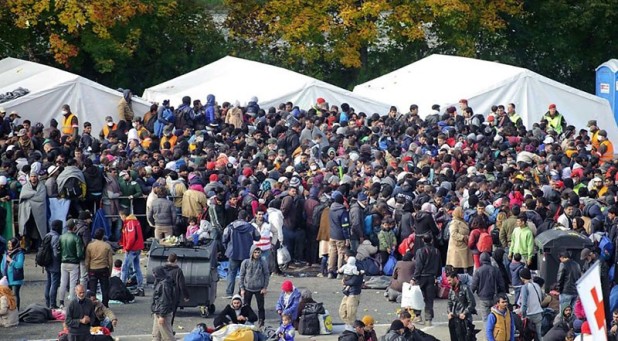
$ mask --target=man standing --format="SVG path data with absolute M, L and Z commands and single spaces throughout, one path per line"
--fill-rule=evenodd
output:
M 189 292 L 185 281 L 184 274 L 182 270 L 177 263 L 177 257 L 176 253 L 172 252 L 168 255 L 167 262 L 164 266 L 167 276 L 173 281 L 174 285 L 174 308 L 172 316 L 171 323 L 173 325 L 174 320 L 177 309 L 180 303 L 181 296 L 186 303 L 190 300 Z
M 350 225 L 350 235 L 351 243 L 350 247 L 352 251 L 357 251 L 359 245 L 364 239 L 364 231 L 365 209 L 368 203 L 368 196 L 364 192 L 360 192 L 357 197 L 357 201 L 351 205 L 349 213 Z
M 76 224 L 75 219 L 70 219 L 67 223 L 67 232 L 61 235 L 60 240 L 61 266 L 60 301 L 60 307 L 63 308 L 67 285 L 69 285 L 70 294 L 68 299 L 72 299 L 72 295 L 75 289 L 76 293 L 76 285 L 78 281 L 80 270 L 80 261 L 84 259 L 84 247 L 80 238 L 74 232 Z M 82 286 L 83 295 L 85 295 L 84 286 Z
M 499 294 L 497 304 L 491 308 L 491 312 L 487 318 L 486 329 L 486 337 L 487 341 L 514 341 L 515 330 L 515 326 L 511 311 L 508 308 L 508 297 L 504 294 Z
M 489 253 L 483 252 L 480 257 L 481 265 L 474 274 L 471 289 L 473 293 L 477 293 L 480 300 L 482 320 L 486 321 L 487 317 L 490 313 L 491 309 L 495 302 L 495 298 L 498 293 L 506 293 L 505 284 L 499 269 L 491 264 L 491 257 Z
M 172 321 L 175 304 L 174 289 L 173 279 L 169 278 L 169 274 L 164 268 L 164 266 L 160 266 L 153 269 L 153 273 L 155 280 L 155 284 L 151 307 L 151 311 L 153 315 L 153 328 L 152 332 L 153 340 L 160 341 L 174 341 L 175 339 L 171 323 Z
M 566 121 L 562 115 L 558 112 L 555 104 L 550 104 L 546 113 L 543 118 L 547 121 L 547 129 L 552 129 L 559 135 L 566 129 L 567 125 Z
M 92 301 L 86 297 L 86 290 L 84 286 L 80 284 L 75 287 L 75 292 L 76 298 L 71 301 L 66 311 L 66 316 L 65 323 L 68 329 L 69 341 L 85 341 L 93 339 L 90 333 L 91 324 L 95 319 L 95 313 Z
M 474 340 L 474 326 L 472 322 L 472 314 L 476 313 L 474 295 L 468 286 L 460 281 L 458 274 L 452 270 L 451 272 L 447 273 L 447 279 L 451 287 L 448 298 L 448 308 L 447 308 L 449 323 L 450 340 Z M 464 338 L 461 336 L 463 335 L 467 336 Z
M 433 305 L 436 294 L 436 280 L 442 273 L 440 264 L 441 258 L 439 250 L 433 246 L 433 239 L 430 233 L 423 236 L 424 246 L 416 251 L 416 265 L 414 275 L 411 284 L 413 285 L 418 284 L 422 292 L 425 303 L 425 326 L 431 326 L 434 315 Z M 414 321 L 418 323 L 423 321 L 419 310 Z
M 143 283 L 143 278 L 140 266 L 140 254 L 144 247 L 144 244 L 141 225 L 135 216 L 129 213 L 128 209 L 120 209 L 120 217 L 123 223 L 121 239 L 120 243 L 125 253 L 125 258 L 122 264 L 121 275 L 121 279 L 124 284 L 127 281 L 129 276 L 129 271 L 132 267 L 135 272 L 137 280 L 137 296 L 144 296 Z
M 579 264 L 570 258 L 568 251 L 562 251 L 559 255 L 560 263 L 557 277 L 560 306 L 560 312 L 562 312 L 566 306 L 574 307 L 575 302 L 578 295 L 576 285 L 576 283 L 582 275 L 581 269 Z
M 240 269 L 241 262 L 250 257 L 250 250 L 254 241 L 260 240 L 260 235 L 253 225 L 248 222 L 249 213 L 244 210 L 240 210 L 238 214 L 238 219 L 227 226 L 224 231 L 222 239 L 223 244 L 227 245 L 225 253 L 229 260 L 229 269 L 227 279 L 228 283 L 225 298 L 231 298 L 234 293 L 235 281 Z
M 89 279 L 88 284 L 88 289 L 96 294 L 97 284 L 101 284 L 102 302 L 105 307 L 108 307 L 109 299 L 109 279 L 113 265 L 113 251 L 110 245 L 103 241 L 104 231 L 102 228 L 98 228 L 95 232 L 94 239 L 86 248 L 85 263 Z
M 347 209 L 344 205 L 344 199 L 342 193 L 338 191 L 333 191 L 332 196 L 334 201 L 331 205 L 329 212 L 329 229 L 330 233 L 328 267 L 328 278 L 335 278 L 335 273 L 344 263 L 345 253 L 350 244 L 350 231 L 349 214 Z
M 64 104 L 61 111 L 62 117 L 62 135 L 66 135 L 71 136 L 75 141 L 78 136 L 78 131 L 79 125 L 77 116 L 71 112 L 70 106 L 68 104 Z
M 527 264 L 531 266 L 531 259 L 533 254 L 534 246 L 534 236 L 527 223 L 527 215 L 523 212 L 519 214 L 517 221 L 517 227 L 513 231 L 511 242 L 509 249 L 509 259 L 512 259 L 513 254 L 518 253 L 522 255 L 522 261 Z
M 519 275 L 523 282 L 524 283 L 521 288 L 520 299 L 521 314 L 522 318 L 527 318 L 534 323 L 536 330 L 537 340 L 541 340 L 541 331 L 543 316 L 543 308 L 540 306 L 543 299 L 542 294 L 542 290 L 539 285 L 531 280 L 531 271 L 527 268 L 521 269 Z M 562 304 L 562 293 L 560 296 L 561 312 L 565 309 Z M 574 303 L 576 295 L 573 299 L 573 303 Z
M 356 319 L 357 310 L 360 302 L 360 295 L 362 290 L 363 280 L 363 273 L 359 273 L 358 275 L 346 275 L 344 279 L 342 279 L 342 285 L 349 288 L 348 293 L 344 292 L 344 296 L 340 304 L 339 311 L 339 317 L 346 323 L 346 327 L 351 327 Z M 345 261 L 350 257 L 354 257 L 355 253 L 349 249 L 345 255 Z
M 251 306 L 252 297 L 255 296 L 256 298 L 258 309 L 258 327 L 263 327 L 265 318 L 264 297 L 267 292 L 267 288 L 269 283 L 270 274 L 267 261 L 261 257 L 262 251 L 257 245 L 252 245 L 250 252 L 250 258 L 243 261 L 240 268 L 240 281 L 239 285 L 241 294 L 245 305 Z
M 62 230 L 62 222 L 59 220 L 55 220 L 51 222 L 51 231 L 44 238 L 51 238 L 52 260 L 51 264 L 45 267 L 47 274 L 47 279 L 45 291 L 46 306 L 51 309 L 57 309 L 56 301 L 57 299 L 57 294 L 60 283 L 61 253 L 60 255 L 60 237 Z
M 19 235 L 26 236 L 34 243 L 33 247 L 37 247 L 36 243 L 47 234 L 47 191 L 45 185 L 40 183 L 38 175 L 36 171 L 30 171 L 29 181 L 24 184 L 21 190 L 19 198 Z

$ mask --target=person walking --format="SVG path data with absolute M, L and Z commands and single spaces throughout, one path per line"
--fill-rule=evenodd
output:
M 570 258 L 570 255 L 568 251 L 562 251 L 559 255 L 560 263 L 557 277 L 560 306 L 560 312 L 562 312 L 566 306 L 574 307 L 578 294 L 576 284 L 579 279 L 582 275 L 581 269 L 579 264 Z
M 515 341 L 515 325 L 513 316 L 508 306 L 509 304 L 507 294 L 499 294 L 497 304 L 491 308 L 491 313 L 488 315 L 486 325 L 486 341 Z
M 543 299 L 542 294 L 542 290 L 538 284 L 532 281 L 531 273 L 528 268 L 525 268 L 520 271 L 520 276 L 524 284 L 521 287 L 519 307 L 522 307 L 516 313 L 522 312 L 521 313 L 522 318 L 527 318 L 534 323 L 536 329 L 535 338 L 536 341 L 542 340 L 541 332 L 543 316 L 543 308 L 540 306 Z
M 434 315 L 434 311 L 433 307 L 436 294 L 436 285 L 437 277 L 442 275 L 440 260 L 440 253 L 438 249 L 433 246 L 433 238 L 431 234 L 425 234 L 423 237 L 424 246 L 416 251 L 416 266 L 413 278 L 411 282 L 412 285 L 419 285 L 422 292 L 425 303 L 425 326 L 431 326 Z M 421 312 L 417 310 L 415 321 L 417 323 L 422 322 Z
M 167 262 L 164 266 L 167 275 L 173 282 L 175 284 L 174 289 L 174 308 L 172 316 L 171 323 L 173 325 L 177 309 L 179 307 L 181 298 L 182 297 L 183 301 L 187 303 L 190 299 L 189 291 L 186 285 L 184 274 L 182 270 L 177 262 L 178 258 L 176 253 L 172 252 L 167 256 Z
M 82 243 L 82 239 L 77 236 L 74 231 L 76 226 L 75 219 L 70 219 L 67 223 L 67 232 L 63 233 L 60 238 L 61 267 L 60 294 L 60 308 L 64 307 L 67 284 L 69 287 L 69 300 L 73 300 L 73 293 L 76 292 L 76 285 L 78 281 L 80 272 L 80 263 L 84 258 L 84 247 Z
M 473 281 L 470 290 L 478 295 L 480 302 L 482 319 L 485 321 L 495 303 L 496 298 L 499 293 L 506 293 L 506 287 L 499 269 L 491 264 L 491 257 L 488 253 L 483 252 L 480 257 L 481 266 L 476 271 L 473 276 Z
M 137 281 L 137 291 L 136 296 L 144 296 L 143 281 L 143 277 L 140 265 L 140 254 L 144 247 L 144 243 L 141 224 L 133 214 L 129 214 L 128 209 L 120 209 L 120 217 L 123 223 L 120 245 L 121 245 L 125 255 L 121 270 L 121 279 L 123 283 L 126 283 L 129 277 L 131 267 L 135 273 Z
M 269 282 L 270 274 L 267 261 L 261 257 L 262 251 L 257 245 L 253 245 L 250 250 L 251 258 L 243 260 L 240 269 L 240 281 L 239 285 L 241 294 L 245 305 L 251 306 L 252 297 L 255 296 L 256 298 L 258 309 L 258 327 L 263 327 L 265 318 L 264 297 L 267 293 L 267 289 Z
M 46 306 L 51 309 L 57 309 L 57 297 L 58 289 L 60 285 L 61 271 L 60 237 L 62 232 L 63 225 L 61 220 L 53 220 L 51 223 L 51 231 L 44 238 L 51 238 L 50 242 L 52 254 L 52 262 L 47 266 L 45 268 L 47 275 L 47 279 L 45 289 L 45 294 Z
M 67 308 L 66 313 L 65 323 L 68 329 L 69 341 L 88 341 L 92 339 L 90 332 L 91 323 L 94 322 L 96 317 L 93 303 L 90 299 L 86 297 L 86 290 L 84 286 L 80 284 L 74 287 L 75 299 L 71 300 Z
M 448 298 L 447 309 L 449 324 L 450 339 L 457 341 L 470 341 L 475 340 L 474 327 L 472 320 L 472 314 L 476 314 L 476 304 L 473 293 L 467 285 L 460 281 L 459 275 L 454 270 L 447 274 L 447 279 L 451 287 Z
M 347 208 L 343 205 L 344 199 L 341 192 L 336 191 L 332 193 L 333 202 L 330 207 L 329 216 L 329 221 L 330 239 L 329 246 L 328 269 L 328 278 L 335 278 L 336 271 L 343 265 L 346 252 L 346 250 L 350 245 L 350 229 L 349 214 Z
M 105 307 L 109 307 L 109 280 L 114 261 L 113 258 L 113 251 L 110 244 L 103 241 L 104 234 L 104 230 L 100 228 L 95 230 L 94 239 L 90 242 L 86 248 L 85 262 L 89 280 L 88 281 L 88 290 L 96 293 L 98 283 L 101 286 L 102 302 Z
M 24 280 L 24 267 L 25 257 L 23 249 L 20 246 L 19 240 L 16 238 L 12 238 L 8 243 L 6 252 L 3 256 L 0 267 L 2 275 L 7 278 L 9 286 L 15 295 L 17 307 L 18 311 L 20 308 L 20 290 Z
M 229 260 L 229 266 L 227 279 L 228 283 L 226 290 L 226 296 L 223 298 L 231 298 L 234 292 L 236 277 L 238 275 L 242 261 L 250 258 L 250 251 L 254 241 L 260 240 L 260 234 L 254 226 L 248 222 L 249 213 L 241 209 L 238 214 L 238 219 L 227 226 L 224 231 L 222 241 L 227 246 L 225 253 Z
M 153 275 L 155 279 L 155 285 L 152 299 L 151 310 L 153 317 L 153 323 L 152 334 L 153 340 L 160 341 L 174 341 L 175 339 L 172 327 L 172 322 L 175 303 L 173 279 L 169 277 L 169 273 L 165 270 L 164 266 L 159 266 L 153 269 Z

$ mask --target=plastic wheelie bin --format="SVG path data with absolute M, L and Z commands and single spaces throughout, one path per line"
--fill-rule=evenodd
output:
M 548 230 L 535 237 L 535 240 L 538 251 L 539 276 L 545 280 L 545 291 L 549 292 L 551 287 L 557 282 L 558 269 L 560 264 L 559 254 L 563 251 L 568 251 L 572 260 L 574 260 L 582 265 L 583 263 L 580 259 L 581 251 L 585 248 L 589 248 L 593 247 L 593 242 L 588 238 L 572 231 L 554 230 Z
M 149 254 L 147 267 L 148 271 L 146 278 L 148 284 L 154 284 L 153 269 L 166 263 L 168 255 L 173 252 L 177 255 L 177 263 L 183 271 L 187 287 L 190 293 L 190 300 L 187 302 L 180 300 L 179 307 L 200 307 L 201 314 L 206 317 L 216 312 L 214 304 L 216 296 L 217 283 L 219 279 L 217 270 L 216 243 L 212 240 L 207 240 L 204 245 L 189 247 L 180 247 L 160 245 L 157 241 L 153 241 Z

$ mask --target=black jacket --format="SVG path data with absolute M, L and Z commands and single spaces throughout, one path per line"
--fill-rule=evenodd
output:
M 580 266 L 578 263 L 571 259 L 567 260 L 569 261 L 562 263 L 561 261 L 558 271 L 558 275 L 557 279 L 558 285 L 558 291 L 562 294 L 577 295 L 576 282 L 580 278 L 582 274 Z
M 493 300 L 497 294 L 506 292 L 504 282 L 499 269 L 491 265 L 491 256 L 487 253 L 482 253 L 480 257 L 481 265 L 474 274 L 471 289 L 474 294 L 475 291 L 481 300 Z
M 364 276 L 361 274 L 357 275 L 355 275 L 349 276 L 345 281 L 344 279 L 344 284 L 345 286 L 349 286 L 349 295 L 360 295 L 362 289 L 363 279 Z
M 462 313 L 466 315 L 468 319 L 472 319 L 471 315 L 476 313 L 475 305 L 475 299 L 473 294 L 469 287 L 463 283 L 459 282 L 457 291 L 452 288 L 451 289 L 448 296 L 447 313 L 452 313 L 457 316 Z
M 154 291 L 152 299 L 151 310 L 152 313 L 160 317 L 166 316 L 174 312 L 176 302 L 174 292 L 175 285 L 171 277 L 168 276 L 162 266 L 161 266 L 152 271 L 155 273 L 155 277 L 158 281 L 155 285 Z
M 338 337 L 338 341 L 358 341 L 359 339 L 359 335 L 354 331 L 346 330 Z
M 431 245 L 426 245 L 417 251 L 415 256 L 416 262 L 416 266 L 413 277 L 417 281 L 422 277 L 428 276 L 436 278 L 442 274 L 441 265 L 441 255 L 438 249 L 437 249 Z
M 94 306 L 92 302 L 89 298 L 84 298 L 83 300 L 73 299 L 70 303 L 67 309 L 66 314 L 66 325 L 68 326 L 69 334 L 74 335 L 90 335 L 90 324 L 83 324 L 79 321 L 85 316 L 89 316 L 91 321 L 94 321 L 96 317 L 95 315 Z
M 215 328 L 225 325 L 230 324 L 238 324 L 237 316 L 235 311 L 229 303 L 215 318 L 213 322 Z M 245 305 L 240 308 L 240 314 L 248 319 L 248 321 L 252 323 L 258 320 L 257 316 L 250 306 Z

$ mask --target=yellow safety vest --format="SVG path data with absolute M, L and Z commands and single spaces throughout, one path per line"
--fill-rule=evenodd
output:
M 62 134 L 65 135 L 69 135 L 73 134 L 73 126 L 71 123 L 73 119 L 75 116 L 72 112 L 71 114 L 64 118 L 63 123 L 62 130 Z
M 608 140 L 603 140 L 605 141 L 601 142 L 600 146 L 605 145 L 606 145 L 607 149 L 605 153 L 604 154 L 600 156 L 600 159 L 601 163 L 604 163 L 612 160 L 613 158 L 614 151 L 613 150 L 613 144 Z
M 557 134 L 561 134 L 562 132 L 562 124 L 561 126 L 562 118 L 562 114 L 558 114 L 552 118 L 550 115 L 546 115 L 545 118 L 548 122 L 549 127 L 551 127 Z
M 517 120 L 518 122 L 521 118 L 522 117 L 518 114 L 516 112 L 513 116 L 509 115 L 509 118 L 513 124 L 517 124 Z

